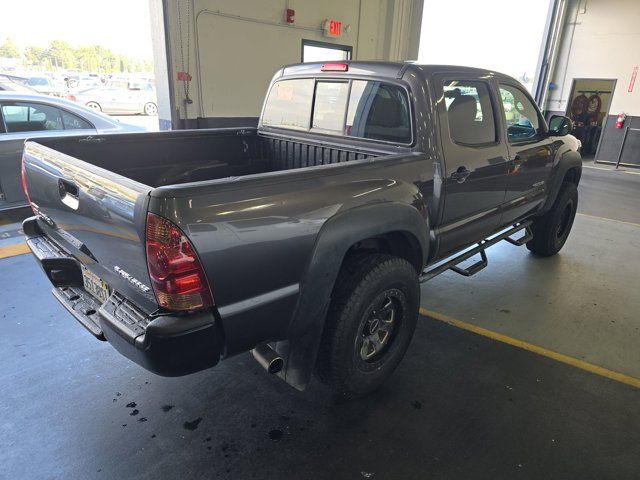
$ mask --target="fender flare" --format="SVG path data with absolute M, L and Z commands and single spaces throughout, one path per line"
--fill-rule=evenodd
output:
M 429 251 L 429 221 L 412 205 L 392 202 L 365 205 L 344 211 L 330 218 L 320 229 L 305 273 L 302 280 L 299 299 L 289 329 L 289 340 L 277 344 L 276 348 L 286 361 L 285 367 L 279 374 L 286 382 L 298 389 L 303 390 L 311 377 L 333 288 L 348 249 L 359 241 L 393 232 L 399 232 L 413 237 L 419 246 L 422 266 L 426 263 Z
M 560 159 L 554 167 L 551 176 L 549 190 L 546 201 L 538 214 L 542 215 L 548 212 L 552 207 L 561 189 L 564 178 L 567 172 L 572 168 L 576 168 L 579 173 L 575 183 L 579 182 L 582 171 L 582 160 L 580 155 L 577 151 L 569 150 L 560 154 Z

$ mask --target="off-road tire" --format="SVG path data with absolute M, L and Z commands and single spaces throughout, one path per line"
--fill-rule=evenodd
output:
M 553 206 L 546 214 L 535 219 L 531 227 L 533 238 L 526 245 L 529 250 L 536 255 L 541 256 L 552 256 L 559 252 L 565 244 L 571 230 L 577 210 L 578 202 L 578 194 L 576 185 L 569 182 L 564 182 Z
M 363 396 L 377 389 L 399 364 L 408 347 L 416 326 L 420 301 L 420 291 L 416 269 L 406 260 L 386 254 L 366 254 L 352 257 L 345 261 L 333 290 L 332 297 L 325 324 L 315 370 L 316 377 L 322 382 L 330 386 L 337 394 L 347 397 Z M 372 312 L 377 308 L 373 303 L 386 295 L 396 308 L 395 329 L 390 332 L 388 342 L 380 351 L 369 360 L 363 360 L 363 343 L 363 326 L 369 326 L 372 318 L 380 316 Z

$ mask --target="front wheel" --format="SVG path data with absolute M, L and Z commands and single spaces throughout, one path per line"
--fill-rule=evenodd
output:
M 324 383 L 329 385 L 336 393 L 349 397 L 363 396 L 378 388 L 394 370 L 403 358 L 414 332 L 418 316 L 420 294 L 417 273 L 411 264 L 404 259 L 382 254 L 370 254 L 347 259 L 334 288 L 322 338 L 316 366 L 316 376 Z
M 157 105 L 154 103 L 150 102 L 144 105 L 144 114 L 150 116 L 154 116 L 158 114 Z
M 86 107 L 87 107 L 92 110 L 100 112 L 102 110 L 100 105 L 96 102 L 92 101 L 90 101 L 86 103 Z
M 534 219 L 531 229 L 533 235 L 533 239 L 526 243 L 527 248 L 533 253 L 540 256 L 552 256 L 559 252 L 564 245 L 568 237 L 572 227 L 577 210 L 578 200 L 578 193 L 576 185 L 566 181 L 562 186 L 557 198 L 551 210 L 541 217 Z

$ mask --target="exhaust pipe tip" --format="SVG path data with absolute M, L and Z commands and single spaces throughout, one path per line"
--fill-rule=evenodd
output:
M 280 372 L 284 366 L 284 360 L 273 348 L 266 344 L 264 345 L 260 345 L 252 350 L 252 355 L 256 360 L 268 373 L 273 374 Z

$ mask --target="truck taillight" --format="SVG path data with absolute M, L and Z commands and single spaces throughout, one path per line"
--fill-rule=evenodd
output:
M 33 207 L 30 198 L 26 177 L 25 157 L 23 154 L 22 158 L 21 167 L 21 177 L 22 187 L 25 194 L 30 207 L 33 211 Z M 35 209 L 34 212 L 35 214 Z
M 182 231 L 174 224 L 168 220 L 152 213 L 147 213 L 146 244 L 147 263 L 151 281 L 158 304 L 162 307 L 174 311 L 187 311 L 207 308 L 213 306 L 213 301 L 210 288 L 202 265 L 191 243 Z

